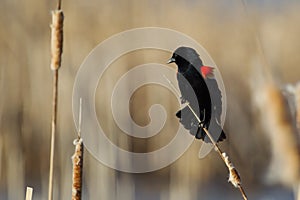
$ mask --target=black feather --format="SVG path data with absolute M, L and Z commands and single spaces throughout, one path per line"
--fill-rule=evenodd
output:
M 178 47 L 173 54 L 172 58 L 178 66 L 177 78 L 182 97 L 182 99 L 186 100 L 201 121 L 201 126 L 195 116 L 188 106 L 185 107 L 177 112 L 176 116 L 180 119 L 180 123 L 193 135 L 198 139 L 201 139 L 207 142 L 211 141 L 206 136 L 202 126 L 209 129 L 215 141 L 221 141 L 226 138 L 225 134 L 220 125 L 219 124 L 222 111 L 222 95 L 216 80 L 213 78 L 208 78 L 204 79 L 200 70 L 203 64 L 198 54 L 194 49 L 187 47 Z

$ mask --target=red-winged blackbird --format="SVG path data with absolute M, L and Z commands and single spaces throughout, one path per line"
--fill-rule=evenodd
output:
M 222 95 L 217 83 L 213 76 L 213 67 L 204 66 L 198 54 L 194 49 L 187 47 L 181 47 L 177 48 L 168 62 L 169 63 L 175 62 L 178 67 L 177 78 L 181 95 L 181 103 L 188 102 L 197 115 L 201 122 L 199 122 L 188 106 L 186 106 L 175 114 L 180 119 L 180 123 L 193 135 L 198 139 L 201 139 L 206 142 L 210 142 L 209 138 L 205 137 L 206 135 L 202 127 L 209 128 L 210 132 L 216 141 L 221 141 L 226 138 L 225 134 L 220 125 L 220 118 L 222 111 Z

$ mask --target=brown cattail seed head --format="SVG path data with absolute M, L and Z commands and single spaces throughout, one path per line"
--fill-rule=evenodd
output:
M 75 153 L 72 157 L 73 167 L 73 174 L 72 193 L 72 200 L 79 200 L 81 199 L 82 185 L 82 176 L 83 158 L 83 145 L 82 140 L 83 139 L 79 138 L 75 140 L 74 140 L 73 144 L 75 145 Z
M 51 69 L 54 70 L 58 70 L 61 65 L 61 58 L 63 46 L 63 24 L 64 16 L 62 10 L 54 10 L 56 11 L 52 11 L 52 23 L 50 27 L 51 27 Z
M 237 188 L 241 186 L 241 180 L 239 175 L 237 171 L 230 160 L 229 159 L 229 158 L 226 153 L 222 153 L 222 155 L 227 166 L 229 171 L 229 175 L 228 182 L 232 183 L 233 186 Z

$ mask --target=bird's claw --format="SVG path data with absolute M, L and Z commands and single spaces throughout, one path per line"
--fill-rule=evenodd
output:
M 202 120 L 198 125 L 198 127 L 203 128 L 204 126 L 204 122 Z

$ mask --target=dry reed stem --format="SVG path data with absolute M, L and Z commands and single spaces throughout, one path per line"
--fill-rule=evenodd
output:
M 271 75 L 271 66 L 267 58 L 266 58 L 262 43 L 255 25 L 253 21 L 254 20 L 250 20 L 250 17 L 247 4 L 247 0 L 241 0 L 242 5 L 244 10 L 246 14 L 246 19 L 250 26 L 249 27 L 250 32 L 254 35 L 255 39 L 255 42 L 257 50 L 263 64 L 263 71 L 266 78 L 270 80 L 273 80 L 273 78 Z
M 215 152 L 216 150 L 224 162 L 227 167 L 229 171 L 229 177 L 228 182 L 232 183 L 233 186 L 239 189 L 244 200 L 247 200 L 247 197 L 245 192 L 241 184 L 241 179 L 239 174 L 237 170 L 229 159 L 225 152 L 223 153 L 214 139 L 209 132 L 205 127 L 202 127 L 206 134 L 207 135 L 214 146 L 215 148 Z M 179 92 L 170 80 L 164 75 L 163 74 L 164 77 L 176 92 L 178 97 L 180 96 L 180 93 Z M 201 121 L 193 109 L 188 103 L 187 105 L 188 107 L 191 111 L 198 121 L 200 123 Z
M 26 195 L 25 200 L 32 200 L 33 188 L 29 187 L 27 187 L 26 191 Z
M 55 140 L 56 130 L 57 116 L 57 112 L 58 90 L 58 69 L 60 68 L 61 64 L 61 59 L 63 43 L 63 19 L 64 19 L 62 10 L 60 10 L 61 6 L 61 1 L 59 1 L 58 4 L 58 9 L 53 11 L 52 13 L 51 36 L 51 62 L 50 66 L 53 72 L 53 82 L 52 91 L 53 95 L 52 100 L 52 110 L 51 129 L 51 133 L 50 156 L 49 176 L 48 195 L 48 200 L 52 200 L 53 198 L 53 168 L 54 160 Z
M 53 171 L 54 159 L 55 141 L 56 130 L 57 116 L 57 108 L 58 90 L 58 70 L 54 70 L 53 75 L 53 90 L 52 107 L 52 111 L 51 130 L 51 137 L 50 154 L 50 158 L 49 177 L 49 183 L 48 200 L 52 200 L 53 198 Z

